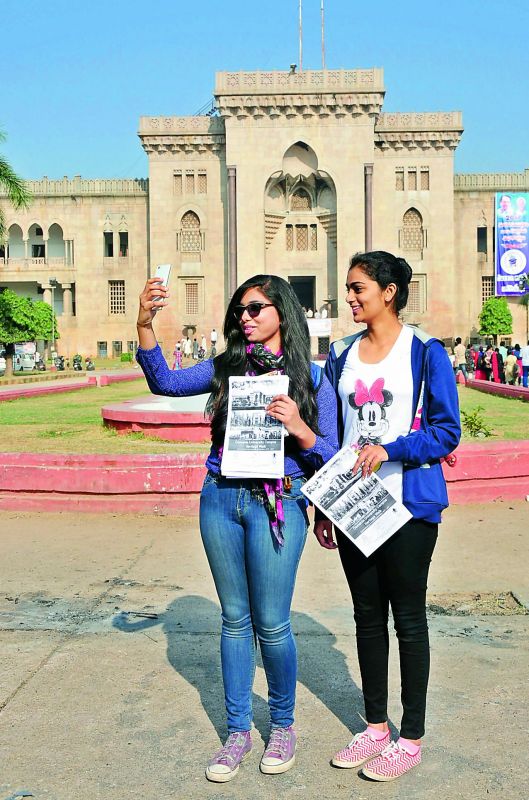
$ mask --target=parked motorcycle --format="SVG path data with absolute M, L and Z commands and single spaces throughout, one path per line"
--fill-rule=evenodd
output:
M 89 357 L 88 356 L 85 360 L 85 368 L 87 371 L 91 371 L 95 370 L 95 366 L 91 358 Z
M 82 359 L 81 355 L 77 354 L 73 356 L 72 362 L 72 366 L 74 371 L 82 371 L 83 367 L 82 366 Z
M 54 359 L 54 364 L 58 372 L 59 371 L 64 371 L 65 369 L 65 361 L 64 356 L 56 356 Z
M 46 371 L 46 365 L 44 359 L 41 358 L 36 364 L 34 368 L 38 371 Z

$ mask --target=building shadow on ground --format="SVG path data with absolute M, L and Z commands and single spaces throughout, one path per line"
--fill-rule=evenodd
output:
M 220 658 L 220 607 L 208 599 L 197 595 L 189 595 L 172 600 L 165 612 L 158 614 L 156 619 L 138 618 L 122 611 L 113 618 L 113 627 L 125 633 L 142 632 L 159 625 L 167 639 L 167 656 L 170 664 L 198 693 L 203 708 L 221 740 L 226 738 L 226 726 Z M 298 654 L 298 683 L 306 687 L 345 726 L 354 733 L 362 729 L 363 701 L 361 691 L 351 677 L 344 654 L 336 646 L 336 636 L 323 625 L 307 614 L 293 611 L 292 620 Z M 269 715 L 267 701 L 254 692 L 253 697 L 254 724 L 264 740 L 269 737 Z M 210 638 L 210 642 L 204 646 L 203 638 Z M 257 664 L 262 668 L 262 663 L 258 654 Z

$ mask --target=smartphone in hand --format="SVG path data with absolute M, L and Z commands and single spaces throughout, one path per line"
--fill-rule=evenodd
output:
M 154 277 L 163 279 L 162 280 L 161 286 L 166 289 L 167 289 L 169 282 L 170 275 L 172 266 L 171 264 L 162 264 L 157 266 L 156 271 Z M 157 297 L 153 299 L 156 302 L 162 300 L 162 297 Z

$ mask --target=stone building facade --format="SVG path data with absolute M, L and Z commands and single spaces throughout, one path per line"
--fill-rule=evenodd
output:
M 6 212 L 10 243 L 0 253 L 0 285 L 55 304 L 63 353 L 112 354 L 134 349 L 137 294 L 158 263 L 173 263 L 170 307 L 157 317 L 157 331 L 167 350 L 185 332 L 195 335 L 221 329 L 225 304 L 236 285 L 257 272 L 273 272 L 291 281 L 304 306 L 328 318 L 310 321 L 314 353 L 354 327 L 344 301 L 347 260 L 353 252 L 382 248 L 406 257 L 414 273 L 405 319 L 445 338 L 475 336 L 482 301 L 493 292 L 493 227 L 494 191 L 529 191 L 529 172 L 511 175 L 454 175 L 454 154 L 463 130 L 460 112 L 383 113 L 384 87 L 382 69 L 360 70 L 217 73 L 214 116 L 140 118 L 139 138 L 149 158 L 149 180 L 43 180 L 29 182 L 35 199 L 27 212 L 14 211 L 0 198 Z M 514 339 L 526 338 L 526 311 L 513 299 Z

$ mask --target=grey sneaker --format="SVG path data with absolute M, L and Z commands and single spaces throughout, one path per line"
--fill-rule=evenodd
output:
M 267 746 L 260 763 L 260 768 L 263 773 L 268 774 L 279 774 L 287 771 L 294 765 L 295 761 L 296 735 L 292 726 L 284 728 L 272 728 Z
M 215 782 L 227 782 L 233 779 L 236 775 L 239 769 L 239 765 L 250 752 L 252 748 L 252 743 L 250 731 L 243 731 L 230 734 L 223 747 L 213 756 L 206 769 L 206 776 L 208 780 Z

